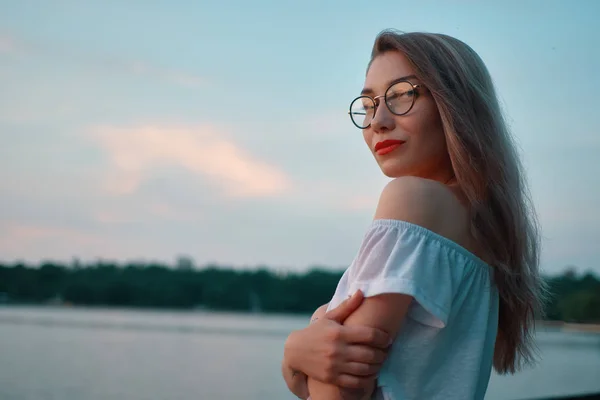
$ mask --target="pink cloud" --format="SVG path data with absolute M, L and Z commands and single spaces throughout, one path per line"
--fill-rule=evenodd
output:
M 14 239 L 28 241 L 42 239 L 55 236 L 62 236 L 77 237 L 82 240 L 87 240 L 91 238 L 81 234 L 81 232 L 63 228 L 32 225 L 15 225 L 9 230 Z
M 0 236 L 0 253 L 2 253 L 4 258 L 28 256 L 26 257 L 30 258 L 38 256 L 42 257 L 53 257 L 52 251 L 55 251 L 63 257 L 65 249 L 76 252 L 86 249 L 93 249 L 100 250 L 105 248 L 104 240 L 99 236 L 73 229 L 32 224 L 9 223 L 5 223 Z M 36 254 L 36 252 L 42 252 L 45 254 Z
M 166 164 L 177 165 L 195 174 L 209 179 L 223 190 L 227 195 L 237 197 L 255 197 L 276 196 L 285 193 L 291 186 L 290 180 L 286 174 L 276 167 L 254 157 L 234 142 L 228 139 L 225 134 L 212 127 L 204 126 L 193 128 L 186 128 L 143 126 L 127 128 L 108 126 L 91 129 L 92 138 L 108 153 L 111 164 L 109 172 L 106 177 L 106 187 L 112 194 L 129 194 L 135 192 L 148 174 L 154 169 Z
M 13 38 L 9 36 L 4 34 L 0 34 L 0 53 L 8 53 L 12 52 L 16 50 L 16 44 Z

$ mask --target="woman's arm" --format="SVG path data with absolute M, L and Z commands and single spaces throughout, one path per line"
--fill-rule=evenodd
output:
M 302 399 L 306 394 L 303 387 L 307 375 L 324 382 L 350 388 L 362 388 L 367 387 L 385 358 L 385 353 L 391 343 L 389 336 L 383 332 L 374 328 L 363 326 L 347 326 L 341 325 L 352 313 L 356 311 L 363 301 L 364 297 L 361 291 L 357 291 L 354 295 L 348 298 L 335 308 L 327 312 L 324 316 L 320 316 L 315 312 L 314 317 L 318 318 L 305 328 L 292 332 L 286 341 L 282 366 L 283 375 L 290 390 Z
M 400 220 L 419 225 L 454 240 L 457 234 L 459 224 L 453 223 L 452 213 L 447 212 L 448 195 L 453 196 L 439 184 L 417 178 L 407 177 L 393 180 L 386 186 L 381 195 L 374 219 L 387 219 Z M 399 331 L 407 313 L 412 300 L 411 296 L 399 293 L 382 293 L 365 298 L 359 308 L 346 319 L 343 326 L 365 326 L 379 329 L 387 333 L 390 337 L 395 338 Z M 308 377 L 308 387 L 312 400 L 361 400 L 370 398 L 376 386 L 374 378 L 365 391 L 350 391 L 341 387 L 316 380 Z M 378 265 L 365 265 L 364 268 L 369 268 L 376 272 L 378 268 L 383 267 Z
M 289 390 L 296 396 L 300 399 L 306 400 L 309 396 L 307 381 L 307 376 L 304 374 L 291 368 L 290 366 L 286 364 L 285 359 L 282 362 L 282 374 Z
M 326 303 L 319 307 L 313 314 L 309 323 L 310 324 L 325 316 L 329 303 Z
M 290 367 L 286 360 L 284 351 L 284 358 L 282 361 L 282 374 L 287 385 L 290 391 L 300 399 L 307 399 L 309 395 L 307 383 L 307 376 L 303 373 Z M 317 308 L 311 317 L 309 324 L 310 324 L 322 318 L 326 313 L 329 302 Z M 288 347 L 289 339 L 287 339 L 285 347 Z
M 407 312 L 412 299 L 410 296 L 401 294 L 384 294 L 366 298 L 361 305 L 344 323 L 345 326 L 365 326 L 377 328 L 387 333 L 392 338 L 396 336 Z M 308 391 L 311 396 L 311 400 L 363 400 L 370 399 L 376 387 L 376 376 L 373 376 L 367 387 L 360 389 L 354 389 L 342 388 L 338 386 L 322 382 L 308 377 Z

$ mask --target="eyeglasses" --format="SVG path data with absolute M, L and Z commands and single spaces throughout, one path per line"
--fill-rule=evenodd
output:
M 373 97 L 363 95 L 358 97 L 351 102 L 349 114 L 354 125 L 361 129 L 365 129 L 370 126 L 379 105 L 377 100 L 383 97 L 388 110 L 393 114 L 399 116 L 407 114 L 412 108 L 419 93 L 418 89 L 422 88 L 422 85 L 414 84 L 406 80 L 402 80 L 394 83 L 387 89 L 384 95 Z

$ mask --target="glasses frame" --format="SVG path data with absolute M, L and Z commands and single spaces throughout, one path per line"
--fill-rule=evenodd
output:
M 363 127 L 358 125 L 354 120 L 352 116 L 352 106 L 354 102 L 360 99 L 365 98 L 372 100 L 375 106 L 372 121 L 375 117 L 379 106 L 377 99 L 384 98 L 384 103 L 388 110 L 394 115 L 399 116 L 406 115 L 412 109 L 414 105 L 416 100 L 420 93 L 419 89 L 423 88 L 423 84 L 414 84 L 408 80 L 404 79 L 403 80 L 399 80 L 391 84 L 386 90 L 384 95 L 373 97 L 366 95 L 361 95 L 352 100 L 350 104 L 350 108 L 348 112 L 352 122 L 356 127 L 362 130 L 367 129 L 371 126 L 371 122 L 367 126 Z M 412 98 L 412 102 L 409 108 L 405 112 L 401 113 L 396 113 L 391 110 L 387 102 L 387 97 L 388 93 L 391 88 L 400 83 L 406 83 L 410 84 L 415 94 L 416 95 Z

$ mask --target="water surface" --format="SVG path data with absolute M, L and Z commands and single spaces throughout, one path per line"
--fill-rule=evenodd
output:
M 225 399 L 229 400 L 296 399 L 288 391 L 280 375 L 280 364 L 283 345 L 288 332 L 305 326 L 308 317 L 225 313 L 28 307 L 2 307 L 0 313 L 0 400 L 98 400 L 115 399 L 128 400 L 165 399 L 174 400 Z M 539 332 L 541 361 L 538 366 L 514 376 L 502 377 L 493 374 L 486 399 L 492 400 L 537 398 L 546 396 L 600 391 L 600 335 L 567 333 L 554 330 Z

